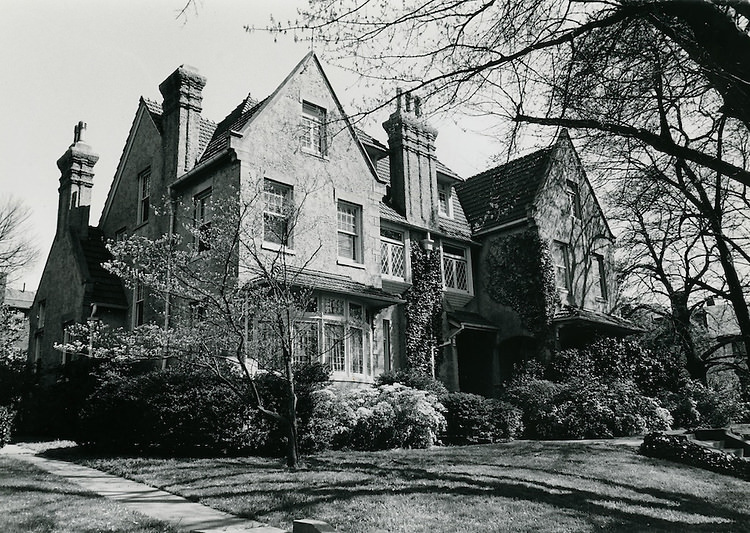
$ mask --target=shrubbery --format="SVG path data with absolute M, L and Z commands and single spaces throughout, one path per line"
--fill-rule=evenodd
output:
M 0 406 L 0 449 L 10 442 L 14 419 L 15 417 L 15 411 L 11 408 L 7 406 Z
M 304 428 L 301 440 L 304 449 L 315 451 L 327 448 L 348 448 L 362 450 L 371 450 L 395 448 L 424 448 L 437 444 L 438 436 L 445 430 L 445 419 L 442 413 L 443 407 L 432 392 L 409 388 L 398 383 L 352 390 L 327 389 L 316 392 L 314 396 L 312 416 Z
M 688 381 L 678 392 L 664 392 L 661 397 L 662 405 L 669 409 L 674 418 L 674 426 L 689 429 L 700 427 L 724 427 L 734 422 L 750 422 L 750 404 L 742 403 L 732 392 L 715 390 L 694 381 Z
M 560 384 L 542 380 L 529 380 L 512 387 L 507 394 L 508 400 L 523 410 L 524 436 L 529 438 L 556 439 L 606 438 L 635 435 L 648 431 L 669 429 L 672 420 L 668 410 L 659 407 L 653 399 L 643 396 L 632 382 L 616 380 L 606 383 L 592 379 L 573 379 Z
M 221 453 L 263 447 L 268 430 L 258 418 L 253 416 L 246 406 L 213 375 L 193 370 L 167 369 L 132 375 L 126 372 L 107 371 L 102 377 L 102 382 L 81 413 L 81 420 L 76 438 L 79 442 L 115 450 L 146 450 L 162 453 Z
M 738 477 L 743 479 L 750 480 L 750 462 L 739 457 L 715 450 L 709 449 L 682 437 L 655 432 L 646 435 L 639 451 L 644 456 L 670 460 Z
M 490 443 L 514 438 L 521 434 L 523 429 L 521 410 L 508 403 L 468 393 L 454 392 L 440 396 L 440 401 L 445 408 L 445 417 L 447 423 L 445 441 L 450 444 L 465 444 Z

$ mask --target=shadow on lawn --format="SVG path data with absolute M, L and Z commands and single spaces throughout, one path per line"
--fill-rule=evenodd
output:
M 448 472 L 434 472 L 427 469 L 410 467 L 405 461 L 394 461 L 390 465 L 335 461 L 310 457 L 307 461 L 310 471 L 358 473 L 362 475 L 361 479 L 342 482 L 334 482 L 327 486 L 304 484 L 297 485 L 291 495 L 288 488 L 273 489 L 265 486 L 256 490 L 246 490 L 246 485 L 222 492 L 210 494 L 209 498 L 248 496 L 265 494 L 267 502 L 275 504 L 262 509 L 254 509 L 247 517 L 257 519 L 274 512 L 306 513 L 321 504 L 378 496 L 430 494 L 437 499 L 451 499 L 455 497 L 492 497 L 541 503 L 577 515 L 583 519 L 611 530 L 705 531 L 710 532 L 733 531 L 748 531 L 748 514 L 723 507 L 686 494 L 627 484 L 594 477 L 579 477 L 579 479 L 630 492 L 628 496 L 606 496 L 596 490 L 572 487 L 570 483 L 555 483 L 555 477 L 575 478 L 579 476 L 526 468 L 547 474 L 549 480 L 539 480 L 529 476 L 521 478 L 497 474 L 474 475 Z M 383 487 L 383 479 L 397 481 L 398 487 Z M 504 465 L 494 464 L 494 468 L 505 469 Z M 509 465 L 513 470 L 524 468 Z

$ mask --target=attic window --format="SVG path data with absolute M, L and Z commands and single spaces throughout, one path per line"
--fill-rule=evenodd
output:
M 138 174 L 138 198 L 137 223 L 140 224 L 147 222 L 149 218 L 150 204 L 150 167 Z
M 582 218 L 582 214 L 580 194 L 578 184 L 570 180 L 567 180 L 566 185 L 566 193 L 569 199 L 570 207 L 570 215 L 580 220 Z
M 452 205 L 452 200 L 451 187 L 444 185 L 438 185 L 438 198 L 439 202 L 438 209 L 440 215 L 445 217 L 452 218 L 453 214 Z
M 301 145 L 303 150 L 316 155 L 326 155 L 327 150 L 326 141 L 326 132 L 325 128 L 326 120 L 326 109 L 307 102 L 303 102 L 302 111 L 302 126 Z

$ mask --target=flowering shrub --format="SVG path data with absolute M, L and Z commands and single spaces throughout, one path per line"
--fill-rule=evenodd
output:
M 653 399 L 643 396 L 631 381 L 613 381 L 606 384 L 595 380 L 581 379 L 558 384 L 542 380 L 532 380 L 511 388 L 508 393 L 509 401 L 523 410 L 524 435 L 529 438 L 558 439 L 607 438 L 640 434 L 650 430 L 669 430 L 672 420 L 667 410 L 660 408 Z
M 13 426 L 13 421 L 15 417 L 15 412 L 10 407 L 4 406 L 0 406 L 0 448 L 1 448 L 10 442 L 12 426 Z
M 438 442 L 438 437 L 445 429 L 445 419 L 442 412 L 444 408 L 433 393 L 409 388 L 399 384 L 395 384 L 351 391 L 349 397 L 355 410 L 356 422 L 352 432 L 351 446 L 357 449 L 424 448 L 434 445 Z
M 448 393 L 448 391 L 443 383 L 422 372 L 406 369 L 401 369 L 382 373 L 375 380 L 376 385 L 390 385 L 397 383 L 415 389 L 433 392 L 440 397 L 441 396 Z
M 683 437 L 655 432 L 646 435 L 642 444 L 639 449 L 639 453 L 645 456 L 675 461 L 721 473 L 732 475 L 743 479 L 750 480 L 750 461 L 736 456 L 727 454 L 717 450 L 713 450 L 687 440 Z
M 438 437 L 445 429 L 445 419 L 442 413 L 444 409 L 433 393 L 409 388 L 397 383 L 388 385 L 352 390 L 325 389 L 314 393 L 312 397 L 313 404 L 311 417 L 302 429 L 301 444 L 308 451 L 316 451 L 328 448 L 349 448 L 365 450 L 399 448 L 422 448 L 432 446 L 438 442 Z
M 457 392 L 453 392 L 440 396 L 440 401 L 446 409 L 445 416 L 447 424 L 446 441 L 451 444 L 488 443 L 515 438 L 522 432 L 521 410 L 507 403 L 473 394 Z

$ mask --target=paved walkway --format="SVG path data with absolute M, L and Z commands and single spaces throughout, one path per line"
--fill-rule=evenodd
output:
M 16 445 L 6 445 L 0 453 L 31 463 L 44 470 L 78 484 L 88 490 L 121 503 L 130 509 L 153 518 L 175 524 L 183 531 L 207 533 L 285 533 L 283 530 L 239 517 L 187 500 L 179 496 L 136 482 L 72 463 L 51 459 L 37 455 L 32 450 Z

